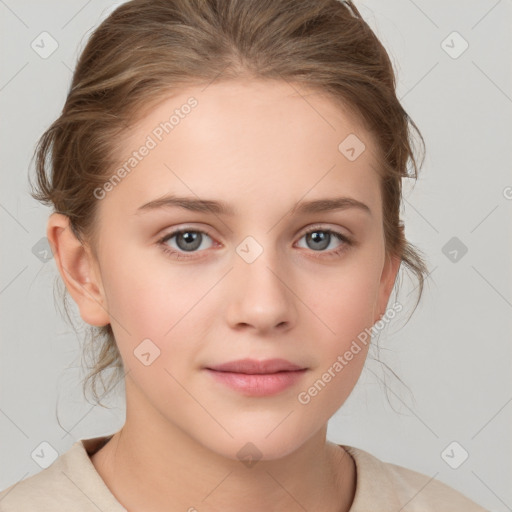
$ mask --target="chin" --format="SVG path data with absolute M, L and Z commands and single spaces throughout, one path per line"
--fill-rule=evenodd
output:
M 202 444 L 208 449 L 227 459 L 237 460 L 251 467 L 259 461 L 269 461 L 284 458 L 301 447 L 313 434 L 296 430 L 292 432 L 290 424 L 285 426 L 286 421 L 280 425 L 276 422 L 276 426 L 270 428 L 268 423 L 259 429 L 253 427 L 241 428 L 234 432 L 231 432 L 234 437 L 223 436 L 219 438 L 209 436 Z

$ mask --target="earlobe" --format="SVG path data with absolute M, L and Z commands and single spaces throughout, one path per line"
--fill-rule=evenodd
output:
M 100 275 L 94 256 L 89 248 L 80 242 L 71 229 L 69 217 L 59 213 L 53 213 L 49 218 L 47 226 L 47 236 L 60 274 L 68 291 L 79 308 L 82 319 L 90 325 L 99 326 L 107 325 L 110 321 Z

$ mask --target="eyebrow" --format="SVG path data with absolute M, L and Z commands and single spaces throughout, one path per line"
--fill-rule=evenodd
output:
M 235 210 L 225 202 L 216 200 L 201 199 L 192 197 L 180 197 L 173 195 L 169 195 L 161 198 L 156 199 L 144 204 L 137 209 L 136 213 L 138 214 L 163 208 L 169 208 L 176 207 L 186 209 L 190 211 L 232 216 L 236 215 Z M 307 201 L 303 201 L 296 204 L 291 210 L 290 214 L 307 214 L 318 213 L 336 210 L 345 210 L 354 208 L 372 215 L 370 208 L 364 203 L 351 197 L 336 197 Z

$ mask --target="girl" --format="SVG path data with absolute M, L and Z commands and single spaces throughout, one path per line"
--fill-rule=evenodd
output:
M 412 470 L 382 461 L 360 449 L 326 441 L 327 422 L 347 399 L 361 374 L 374 328 L 400 312 L 401 303 L 388 304 L 402 263 L 418 277 L 420 296 L 426 267 L 418 251 L 406 240 L 399 216 L 402 178 L 418 176 L 408 124 L 416 128 L 396 98 L 394 73 L 386 51 L 351 2 L 325 0 L 133 0 L 119 7 L 96 29 L 80 57 L 62 114 L 43 135 L 37 149 L 37 188 L 33 197 L 54 207 L 46 232 L 60 273 L 85 322 L 95 327 L 102 349 L 91 379 L 107 368 L 117 368 L 126 386 L 126 420 L 122 429 L 108 436 L 79 440 L 49 467 L 0 493 L 2 511 L 240 511 L 474 511 L 485 510 L 449 486 Z M 415 170 L 407 174 L 409 158 Z

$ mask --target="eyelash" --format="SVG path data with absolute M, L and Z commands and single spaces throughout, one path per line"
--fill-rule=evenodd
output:
M 337 231 L 320 227 L 322 226 L 316 226 L 303 233 L 300 239 L 314 232 L 324 232 L 334 236 L 343 243 L 339 248 L 329 251 L 311 251 L 314 252 L 319 252 L 322 254 L 326 253 L 328 258 L 341 256 L 350 246 L 355 245 L 354 241 L 349 237 Z M 185 253 L 169 248 L 169 246 L 165 243 L 177 235 L 187 232 L 191 232 L 204 234 L 213 239 L 207 232 L 199 229 L 185 228 L 181 228 L 179 229 L 167 234 L 158 240 L 157 242 L 165 253 L 175 259 L 180 260 L 184 260 L 193 259 L 193 256 L 183 256 Z M 320 258 L 324 256 L 315 256 L 314 257 Z M 193 252 L 189 254 L 194 254 Z

